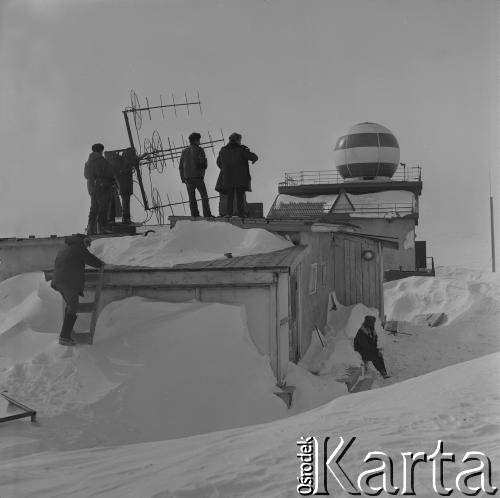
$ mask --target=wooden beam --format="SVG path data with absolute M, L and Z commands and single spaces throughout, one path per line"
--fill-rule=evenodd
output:
M 105 272 L 103 287 L 176 287 L 180 288 L 185 287 L 202 287 L 237 286 L 247 287 L 248 286 L 264 286 L 273 284 L 273 271 L 231 270 L 232 271 L 216 270 L 199 270 L 193 271 L 177 270 L 177 271 L 156 269 L 149 271 L 137 270 Z

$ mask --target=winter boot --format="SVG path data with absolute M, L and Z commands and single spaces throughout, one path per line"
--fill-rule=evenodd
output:
M 59 344 L 65 346 L 75 346 L 76 344 L 75 340 L 71 338 L 67 339 L 68 338 L 59 338 Z
M 63 345 L 74 345 L 75 341 L 71 338 L 71 334 L 72 330 L 77 318 L 77 315 L 66 311 L 64 317 L 59 339 L 59 343 Z

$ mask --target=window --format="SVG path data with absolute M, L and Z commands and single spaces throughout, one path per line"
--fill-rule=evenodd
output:
M 318 277 L 318 263 L 312 263 L 311 266 L 310 274 L 309 289 L 309 293 L 314 295 L 317 291 Z

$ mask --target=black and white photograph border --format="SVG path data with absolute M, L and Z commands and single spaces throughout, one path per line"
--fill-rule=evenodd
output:
M 271 498 L 310 496 L 494 496 L 500 485 L 500 278 L 496 272 L 500 189 L 500 4 L 491 0 L 0 0 L 0 139 L 2 170 L 0 201 L 0 497 Z

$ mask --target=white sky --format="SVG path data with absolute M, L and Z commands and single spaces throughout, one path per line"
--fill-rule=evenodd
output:
M 333 147 L 336 139 L 355 123 L 372 120 L 390 128 L 400 142 L 402 162 L 423 167 L 424 186 L 418 237 L 428 239 L 429 251 L 440 263 L 487 268 L 489 263 L 489 168 L 492 172 L 494 192 L 498 196 L 498 26 L 499 17 L 495 0 L 224 0 L 143 0 L 139 1 L 101 0 L 0 0 L 0 145 L 2 149 L 0 236 L 63 234 L 84 229 L 89 202 L 82 174 L 91 143 L 102 141 L 109 149 L 128 145 L 121 110 L 128 105 L 130 88 L 154 105 L 174 92 L 178 98 L 199 91 L 203 104 L 203 116 L 161 118 L 160 112 L 144 130 L 158 129 L 164 139 L 186 136 L 192 131 L 238 131 L 261 159 L 253 168 L 253 190 L 248 200 L 264 201 L 266 212 L 286 171 L 333 168 Z M 183 187 L 171 165 L 161 190 L 177 202 Z M 211 156 L 207 186 L 212 193 L 216 177 L 215 160 Z M 138 206 L 133 210 L 137 220 L 144 218 Z

